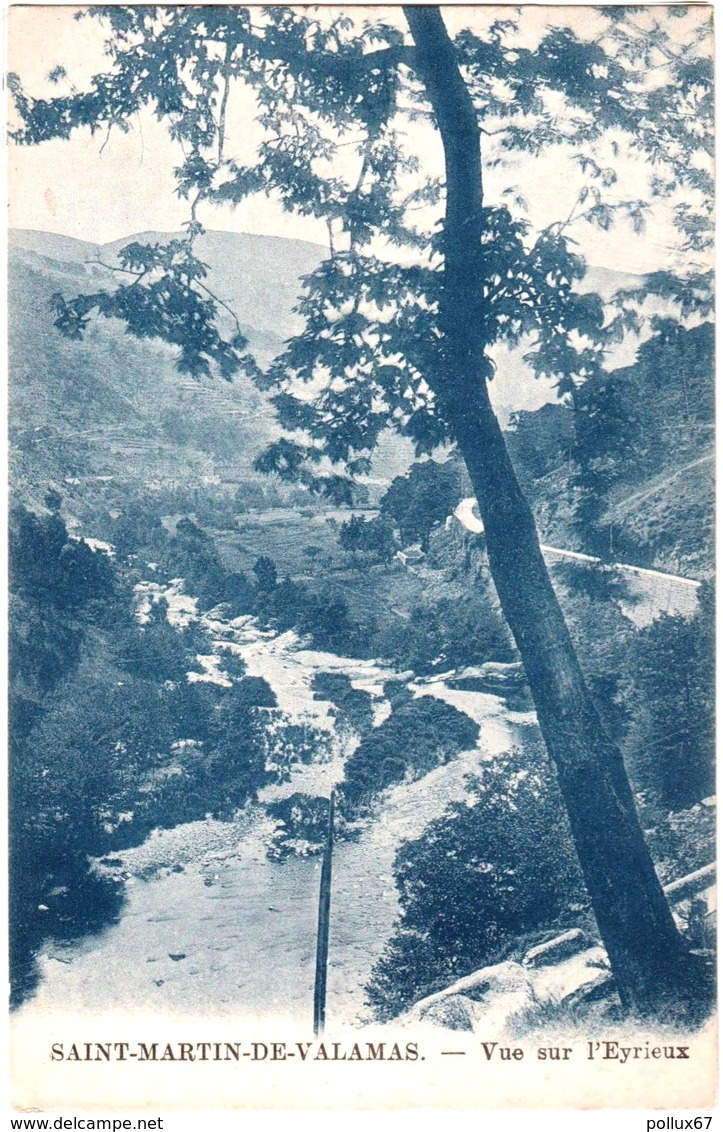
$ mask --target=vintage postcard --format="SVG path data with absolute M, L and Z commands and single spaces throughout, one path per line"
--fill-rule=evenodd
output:
M 713 656 L 713 23 L 711 6 L 39 6 L 9 8 L 10 710 L 10 953 L 13 1103 L 25 1112 L 270 1108 L 710 1108 L 716 1097 Z

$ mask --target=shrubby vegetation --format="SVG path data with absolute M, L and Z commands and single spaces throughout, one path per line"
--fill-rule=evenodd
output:
M 622 746 L 633 785 L 661 814 L 683 810 L 715 791 L 713 706 L 714 688 L 714 626 L 712 585 L 703 583 L 698 592 L 698 612 L 692 617 L 661 615 L 644 628 L 637 630 L 621 611 L 619 601 L 631 601 L 622 578 L 603 569 L 581 569 L 577 567 L 556 567 L 556 575 L 567 588 L 563 603 L 588 676 L 607 727 Z
M 186 517 L 177 522 L 174 536 L 169 540 L 160 565 L 163 572 L 167 577 L 183 577 L 187 592 L 197 598 L 202 609 L 209 608 L 224 599 L 226 574 L 212 538 L 199 526 Z
M 403 910 L 394 934 L 373 973 L 367 996 L 379 1019 L 388 1021 L 418 999 L 479 968 L 527 946 L 535 933 L 576 925 L 583 916 L 586 899 L 556 785 L 540 745 L 530 740 L 523 749 L 483 764 L 480 782 L 473 789 L 470 805 L 452 805 L 447 815 L 398 852 L 395 870 Z M 661 878 L 667 883 L 707 864 L 715 858 L 715 811 L 700 802 L 714 791 L 712 595 L 707 585 L 699 591 L 699 612 L 695 617 L 661 616 L 640 631 L 620 611 L 619 601 L 632 600 L 619 576 L 602 569 L 556 566 L 555 573 L 568 619 L 605 725 L 623 746 L 646 835 Z
M 659 618 L 632 638 L 629 652 L 630 670 L 634 684 L 629 707 L 631 722 L 625 745 L 634 778 L 639 787 L 654 798 L 663 811 L 679 811 L 715 792 L 714 663 L 714 624 L 711 588 L 701 587 L 698 614 L 693 618 L 667 616 Z
M 310 635 L 315 645 L 320 648 L 350 656 L 368 656 L 370 644 L 370 626 L 360 622 L 351 615 L 348 603 L 344 597 L 338 594 L 326 595 L 301 591 L 301 600 L 295 620 L 296 626 L 301 633 Z
M 145 626 L 135 619 L 132 590 L 118 566 L 105 554 L 69 536 L 53 497 L 49 514 L 40 516 L 16 507 L 11 514 L 11 726 L 10 730 L 12 979 L 14 999 L 20 999 L 34 985 L 34 953 L 43 939 L 68 937 L 99 925 L 119 911 L 121 894 L 113 881 L 92 871 L 89 858 L 142 842 L 153 827 L 214 815 L 228 818 L 268 779 L 263 738 L 265 720 L 258 713 L 276 703 L 266 682 L 236 676 L 230 688 L 186 680 L 201 645 L 198 626 L 179 633 L 169 627 L 163 602 L 152 608 Z M 197 563 L 215 564 L 213 554 L 195 532 L 182 529 L 183 553 L 202 584 L 207 578 Z
M 361 621 L 352 615 L 346 598 L 329 586 L 323 593 L 281 576 L 272 557 L 260 555 L 249 575 L 225 568 L 212 537 L 188 517 L 177 520 L 173 535 L 154 517 L 152 505 L 134 504 L 115 521 L 116 561 L 68 535 L 55 492 L 41 517 L 18 507 L 11 515 L 11 689 L 13 980 L 16 1000 L 33 987 L 33 953 L 46 937 L 67 938 L 100 926 L 118 913 L 123 894 L 112 879 L 89 870 L 89 855 L 101 856 L 141 842 L 151 829 L 213 814 L 227 818 L 266 781 L 287 782 L 294 763 L 317 757 L 323 739 L 312 729 L 285 724 L 273 711 L 275 699 L 266 682 L 246 677 L 237 658 L 228 657 L 232 688 L 188 682 L 186 675 L 210 646 L 197 623 L 178 631 L 169 624 L 164 599 L 153 603 L 143 627 L 134 619 L 132 587 L 146 559 L 157 561 L 156 579 L 182 578 L 202 610 L 221 604 L 227 617 L 247 612 L 278 631 L 294 628 L 320 648 L 347 655 L 374 656 L 419 674 L 514 659 L 510 638 L 482 581 L 462 599 L 434 590 L 405 617 Z M 512 763 L 488 764 L 473 807 L 458 807 L 400 854 L 397 870 L 404 915 L 372 982 L 370 996 L 380 1017 L 390 1017 L 423 994 L 503 953 L 514 940 L 564 921 L 568 854 L 546 843 L 538 874 L 521 830 L 548 829 L 559 802 L 534 758 L 523 768 L 516 753 Z M 607 726 L 623 745 L 651 846 L 666 880 L 708 861 L 712 845 L 711 812 L 697 804 L 712 791 L 712 597 L 704 586 L 698 618 L 662 617 L 640 632 L 620 613 L 621 582 L 605 570 L 555 567 L 571 628 Z M 339 819 L 356 820 L 387 786 L 421 776 L 477 743 L 479 729 L 467 716 L 432 696 L 414 698 L 402 680 L 384 687 L 393 714 L 375 729 L 370 698 L 340 673 L 316 675 L 313 692 L 334 704 L 339 725 L 359 733 L 362 741 L 347 763 Z M 269 851 L 272 856 L 319 851 L 326 814 L 321 800 L 296 795 L 270 808 L 280 825 Z M 457 884 L 473 893 L 469 907 L 455 909 L 442 902 Z M 507 812 L 502 785 L 510 779 L 516 811 Z
M 86 542 L 69 538 L 67 530 L 56 505 L 56 493 L 48 493 L 52 508 L 48 516 L 40 517 L 19 506 L 12 509 L 10 527 L 10 584 L 12 591 L 25 600 L 55 610 L 83 610 L 92 617 L 91 603 L 108 601 L 113 589 L 112 571 L 107 556 L 95 553 Z
M 149 560 L 158 560 L 164 555 L 168 541 L 168 534 L 162 523 L 159 513 L 153 508 L 137 499 L 133 499 L 125 505 L 123 509 L 108 526 L 107 533 L 115 549 L 118 559 L 123 562 L 131 558 L 135 558 L 141 553 L 145 553 Z
M 418 542 L 425 551 L 429 548 L 429 537 L 434 526 L 444 521 L 453 511 L 462 497 L 462 482 L 463 474 L 459 460 L 449 459 L 444 463 L 431 460 L 414 463 L 405 476 L 396 477 L 380 501 L 381 515 L 393 519 L 399 531 L 403 545 Z
M 315 698 L 330 701 L 334 706 L 339 726 L 351 729 L 362 737 L 373 729 L 373 713 L 371 695 L 367 692 L 354 688 L 349 677 L 345 673 L 327 672 L 316 672 L 312 680 L 312 687 Z
M 571 404 L 555 402 L 549 403 L 534 411 L 522 410 L 512 413 L 505 438 L 519 478 L 529 490 L 534 488 L 534 483 L 562 465 L 570 465 L 575 449 L 574 415 Z
M 640 345 L 633 365 L 607 373 L 602 373 L 580 387 L 574 401 L 577 456 L 583 466 L 595 460 L 608 461 L 610 479 L 638 482 L 659 471 L 662 465 L 708 448 L 714 408 L 711 376 L 713 369 L 714 327 L 708 322 L 690 329 L 671 318 L 654 318 L 652 335 Z M 680 422 L 672 432 L 670 422 Z
M 498 613 L 493 608 L 489 592 L 480 587 L 461 598 L 442 597 L 431 599 L 413 607 L 408 619 L 401 619 L 380 629 L 374 637 L 373 647 L 377 655 L 393 662 L 401 668 L 410 668 L 419 674 L 461 666 L 480 664 L 490 660 L 508 662 L 515 656 L 509 632 Z
M 266 852 L 271 859 L 282 859 L 291 855 L 303 855 L 316 854 L 322 851 L 326 840 L 328 825 L 329 804 L 327 798 L 299 793 L 295 793 L 282 800 L 267 804 L 267 810 L 270 817 L 279 823 Z
M 342 787 L 344 812 L 350 816 L 363 809 L 386 787 L 405 780 L 414 780 L 445 763 L 461 752 L 475 747 L 479 736 L 479 726 L 465 714 L 443 701 L 431 696 L 415 697 L 403 694 L 392 700 L 392 713 L 382 724 L 365 737 L 347 761 Z
M 401 915 L 397 928 L 373 972 L 366 996 L 378 1019 L 388 1021 L 426 995 L 483 966 L 493 963 L 515 948 L 526 948 L 535 936 L 565 923 L 567 917 L 579 917 L 586 897 L 559 791 L 539 742 L 481 764 L 479 779 L 471 782 L 468 801 L 451 805 L 443 817 L 431 824 L 419 839 L 406 843 L 397 854 L 394 872 L 400 895 Z
M 557 545 L 570 546 L 572 539 L 582 550 L 610 561 L 624 561 L 643 566 L 680 560 L 707 574 L 712 566 L 712 497 L 709 471 L 696 475 L 695 468 L 712 457 L 713 397 L 713 325 L 707 322 L 689 328 L 674 319 L 653 317 L 650 336 L 640 345 L 633 364 L 613 371 L 601 370 L 572 391 L 567 402 L 547 405 L 538 411 L 514 413 L 506 438 L 520 479 L 535 507 L 544 532 L 552 524 Z M 666 471 L 668 475 L 656 490 L 656 478 Z M 638 500 L 641 485 L 648 485 Z
M 656 868 L 661 879 L 666 884 L 680 879 L 686 875 L 712 863 L 716 858 L 716 805 L 697 803 L 689 808 L 676 812 L 664 812 L 654 805 L 649 804 L 644 795 L 639 795 L 639 806 L 648 841 L 656 863 Z
M 293 768 L 299 764 L 308 764 L 316 760 L 325 760 L 330 754 L 330 741 L 328 733 L 305 724 L 287 722 L 280 719 L 276 725 L 271 721 L 264 729 L 262 739 L 264 751 L 266 771 L 271 781 L 278 783 L 289 782 Z
M 357 566 L 364 567 L 376 562 L 383 563 L 389 562 L 397 550 L 393 521 L 387 516 L 383 514 L 375 518 L 366 519 L 362 516 L 352 516 L 347 522 L 343 522 L 339 529 L 339 541 L 341 548 L 351 554 Z

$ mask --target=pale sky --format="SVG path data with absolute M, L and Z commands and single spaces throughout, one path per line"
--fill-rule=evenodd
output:
M 146 111 L 140 115 L 127 135 L 114 130 L 109 138 L 78 130 L 69 141 L 51 141 L 36 147 L 9 147 L 10 227 L 39 229 L 65 234 L 99 244 L 145 230 L 177 231 L 188 218 L 188 203 L 175 197 L 172 171 L 181 154 L 168 140 L 164 127 Z M 28 92 L 38 95 L 58 92 L 45 79 L 54 67 L 61 63 L 81 90 L 90 75 L 104 68 L 102 25 L 94 19 L 73 20 L 73 7 L 26 5 L 10 9 L 9 28 L 10 69 L 18 71 Z M 668 209 L 658 204 L 643 236 L 635 236 L 625 223 L 606 233 L 582 226 L 574 233 L 590 263 L 637 274 L 672 265 L 670 248 L 676 237 Z M 534 160 L 527 157 L 516 169 L 493 170 L 485 175 L 486 200 L 495 204 L 503 187 L 518 185 L 528 201 L 532 223 L 542 225 L 560 219 L 568 213 L 582 182 L 553 153 Z M 210 229 L 288 236 L 325 244 L 327 236 L 323 222 L 291 216 L 263 197 L 255 197 L 233 210 L 204 206 L 198 217 Z M 526 10 L 526 32 L 533 41 L 549 23 L 567 23 L 589 30 L 599 19 L 593 9 L 543 7 Z M 618 158 L 616 165 L 621 174 L 620 195 L 647 197 L 646 175 L 642 163 Z M 441 158 L 439 140 L 432 130 L 421 127 L 413 140 L 427 172 L 439 170 Z M 501 15 L 500 9 L 445 8 L 449 29 Z M 233 136 L 234 117 L 241 124 L 241 106 L 231 107 L 229 135 Z M 388 19 L 397 9 L 389 8 L 382 14 Z

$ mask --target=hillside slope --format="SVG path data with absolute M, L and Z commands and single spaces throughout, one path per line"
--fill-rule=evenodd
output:
M 193 380 L 176 372 L 173 349 L 158 342 L 134 340 L 120 322 L 92 318 L 83 341 L 67 341 L 53 327 L 50 299 L 58 291 L 66 297 L 112 285 L 118 277 L 102 264 L 116 265 L 118 251 L 129 242 L 161 243 L 181 233 L 143 232 L 101 247 L 59 234 L 24 230 L 10 232 L 9 294 L 10 425 L 13 491 L 26 504 L 37 508 L 51 484 L 74 498 L 73 513 L 80 514 L 106 484 L 106 501 L 145 485 L 196 486 L 215 478 L 231 484 L 252 476 L 253 459 L 278 431 L 268 400 L 243 377 L 229 383 L 216 379 Z M 236 313 L 258 361 L 266 365 L 282 350 L 284 341 L 302 327 L 295 306 L 303 277 L 317 266 L 325 251 L 317 245 L 282 238 L 207 231 L 197 239 L 198 256 L 209 266 L 209 285 Z M 554 395 L 547 383 L 535 381 L 519 350 L 502 351 L 491 393 L 503 421 L 514 409 L 539 410 L 532 443 L 546 445 L 559 408 L 547 403 Z M 537 476 L 531 490 L 546 541 L 573 546 L 576 535 L 569 528 L 570 501 L 564 471 L 556 468 L 547 482 Z M 642 518 L 676 514 L 684 525 L 700 510 L 684 501 L 706 489 L 707 468 L 672 486 L 669 499 L 664 480 L 642 509 Z M 411 445 L 385 433 L 374 463 L 368 488 L 376 499 L 394 476 L 404 472 L 413 458 Z M 634 277 L 590 267 L 585 284 L 608 296 L 615 288 L 640 282 Z M 635 343 L 610 347 L 609 368 L 629 362 Z M 618 494 L 626 525 L 637 524 L 635 508 L 626 505 L 624 484 Z M 672 565 L 679 555 L 677 541 L 661 549 L 660 564 Z M 702 454 L 687 447 L 673 471 Z
M 578 391 L 575 411 L 571 405 L 550 405 L 535 413 L 521 413 L 509 438 L 512 456 L 525 489 L 534 506 L 544 542 L 703 580 L 712 576 L 714 559 L 713 406 L 714 376 L 714 335 L 711 323 L 686 329 L 671 320 L 661 320 L 652 336 L 639 346 L 634 364 L 592 378 Z
M 145 233 L 99 249 L 77 240 L 48 233 L 23 231 L 10 233 L 9 292 L 10 421 L 15 488 L 22 499 L 38 502 L 48 484 L 74 479 L 84 483 L 104 476 L 126 483 L 157 481 L 185 483 L 216 475 L 232 480 L 249 473 L 253 458 L 276 430 L 267 400 L 245 381 L 193 380 L 177 374 L 173 350 L 158 343 L 141 342 L 127 335 L 121 323 L 93 319 L 82 342 L 64 340 L 53 326 L 50 299 L 56 291 L 68 296 L 107 285 L 114 276 L 96 261 L 111 262 L 122 243 L 167 240 L 165 233 Z M 298 319 L 292 312 L 299 289 L 299 279 L 318 263 L 322 250 L 300 242 L 227 233 L 208 233 L 199 239 L 199 255 L 209 266 L 213 288 L 235 309 L 257 357 L 263 365 L 279 352 L 285 339 L 297 329 Z

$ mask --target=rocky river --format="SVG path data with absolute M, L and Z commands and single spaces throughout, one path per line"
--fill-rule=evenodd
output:
M 320 859 L 311 855 L 270 861 L 265 850 L 273 827 L 261 804 L 297 792 L 325 796 L 343 776 L 344 761 L 358 740 L 354 733 L 337 731 L 333 705 L 314 696 L 311 684 L 315 673 L 342 673 L 371 696 L 376 726 L 389 714 L 383 683 L 398 673 L 379 664 L 307 649 L 295 634 L 264 631 L 250 617 L 229 621 L 209 614 L 203 618 L 213 648 L 190 679 L 225 681 L 224 658 L 232 652 L 243 661 L 247 674 L 268 680 L 286 719 L 329 733 L 329 742 L 321 760 L 295 767 L 289 782 L 268 787 L 230 823 L 208 819 L 153 833 L 142 846 L 121 854 L 128 895 L 119 920 L 98 935 L 61 946 L 47 944 L 40 958 L 41 980 L 35 997 L 21 1009 L 22 1014 L 61 1008 L 70 1003 L 80 1012 L 118 1008 L 173 1012 L 309 1017 L 312 1007 Z M 405 782 L 387 790 L 356 841 L 339 841 L 334 852 L 327 1017 L 345 1025 L 365 1022 L 364 987 L 394 925 L 398 908 L 393 872 L 394 853 L 403 842 L 416 837 L 453 802 L 465 798 L 469 778 L 483 760 L 493 758 L 515 744 L 519 726 L 532 720 L 529 713 L 510 711 L 502 697 L 489 692 L 453 690 L 443 677 L 420 680 L 407 673 L 405 678 L 412 693 L 438 696 L 480 723 L 479 745 L 413 782 Z M 150 582 L 140 588 L 140 613 L 160 592 L 169 601 L 169 619 L 178 623 L 195 615 L 195 605 L 177 582 L 163 589 Z

